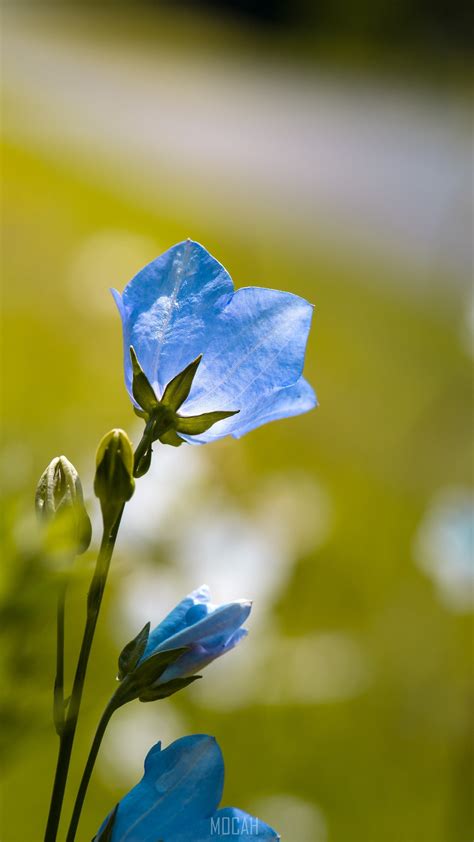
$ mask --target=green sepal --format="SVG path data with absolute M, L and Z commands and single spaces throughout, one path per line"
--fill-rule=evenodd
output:
M 131 443 L 126 433 L 120 429 L 114 429 L 104 436 L 99 444 L 96 457 L 96 473 L 94 483 L 94 491 L 101 503 L 103 514 L 107 512 L 112 513 L 121 505 L 128 501 L 134 493 L 135 483 L 133 475 L 134 457 Z
M 135 683 L 145 687 L 150 685 L 160 678 L 165 669 L 179 659 L 184 653 L 188 651 L 189 647 L 181 647 L 176 649 L 164 650 L 152 655 L 145 660 L 137 667 L 133 673 L 133 679 Z
M 168 666 L 169 666 L 179 659 L 184 653 L 188 651 L 189 647 L 182 647 L 174 649 L 165 650 L 147 658 L 125 677 L 115 693 L 116 699 L 119 706 L 139 697 L 148 691 L 159 679 Z
M 112 839 L 113 829 L 119 805 L 117 804 L 113 810 L 109 815 L 104 826 L 100 832 L 93 837 L 92 842 L 111 842 Z
M 168 431 L 173 430 L 176 425 L 176 420 L 177 416 L 174 411 L 160 402 L 159 406 L 154 412 L 150 419 L 153 421 L 152 434 L 152 442 L 162 438 Z
M 134 413 L 139 417 L 146 420 L 148 418 L 148 414 L 145 411 L 134 405 L 133 408 Z
M 174 430 L 168 430 L 167 432 L 160 436 L 161 443 L 173 446 L 173 447 L 177 447 L 181 446 L 184 442 L 184 440 L 178 436 Z
M 230 411 L 215 411 L 187 417 L 179 415 L 177 411 L 189 396 L 195 376 L 202 359 L 201 354 L 166 385 L 162 398 L 158 399 L 139 363 L 133 346 L 130 346 L 133 375 L 132 389 L 134 398 L 141 408 L 134 407 L 134 412 L 145 420 L 145 429 L 136 451 L 134 476 L 138 478 L 146 474 L 150 467 L 152 455 L 152 443 L 158 440 L 162 443 L 175 447 L 181 446 L 183 440 L 179 433 L 186 435 L 198 435 L 205 432 L 216 423 L 237 414 L 240 410 Z
M 205 432 L 217 422 L 237 414 L 239 410 L 234 411 L 219 411 L 209 412 L 194 416 L 187 417 L 176 415 L 176 431 L 182 433 L 189 435 L 197 435 Z
M 158 686 L 149 688 L 139 695 L 139 700 L 142 702 L 150 702 L 166 698 L 183 689 L 195 681 L 202 678 L 199 674 L 185 678 L 177 678 Z
M 134 347 L 130 345 L 130 355 L 132 366 L 133 375 L 132 382 L 132 392 L 135 399 L 144 412 L 150 415 L 157 409 L 159 403 L 154 391 L 139 363 Z
M 194 378 L 202 358 L 202 353 L 194 360 L 182 371 L 171 380 L 167 385 L 164 391 L 161 403 L 166 406 L 175 411 L 182 405 L 189 395 Z
M 128 674 L 133 671 L 145 651 L 150 631 L 150 622 L 148 622 L 132 641 L 125 646 L 120 654 L 118 661 L 118 677 L 120 681 Z

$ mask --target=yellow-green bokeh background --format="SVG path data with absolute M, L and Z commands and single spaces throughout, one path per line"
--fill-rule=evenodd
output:
M 145 162 L 94 149 L 94 138 L 71 144 L 68 123 L 42 109 L 42 103 L 7 83 L 3 111 L 3 437 L 4 551 L 0 578 L 4 637 L 2 645 L 3 727 L 2 839 L 6 842 L 36 842 L 42 835 L 56 753 L 50 699 L 53 676 L 55 577 L 38 556 L 31 513 L 37 479 L 51 457 L 64 452 L 79 469 L 96 526 L 92 549 L 76 566 L 68 608 L 68 653 L 72 660 L 81 634 L 85 592 L 99 538 L 97 508 L 91 490 L 94 451 L 99 438 L 113 426 L 123 426 L 135 439 L 139 433 L 122 381 L 120 324 L 107 288 L 122 287 L 140 266 L 186 235 L 200 241 L 228 267 L 237 286 L 255 284 L 289 290 L 314 301 L 316 310 L 305 370 L 322 404 L 315 413 L 266 426 L 239 441 L 227 440 L 190 454 L 192 478 L 186 472 L 186 447 L 167 455 L 166 482 L 160 483 L 158 448 L 155 487 L 137 485 L 135 507 L 172 496 L 170 540 L 165 516 L 148 523 L 145 540 L 120 540 L 93 652 L 66 807 L 68 811 L 96 718 L 114 685 L 116 656 L 133 631 L 117 608 L 150 573 L 155 587 L 161 570 L 168 584 L 155 615 L 141 618 L 158 622 L 177 569 L 177 591 L 200 586 L 201 563 L 182 565 L 179 532 L 198 530 L 201 506 L 211 533 L 220 517 L 232 524 L 216 544 L 223 549 L 247 529 L 255 557 L 245 593 L 227 593 L 228 598 L 246 596 L 265 593 L 265 621 L 259 621 L 259 599 L 255 599 L 249 637 L 240 651 L 205 671 L 206 693 L 199 687 L 145 709 L 138 702 L 125 730 L 120 713 L 110 727 L 110 744 L 92 782 L 79 838 L 89 840 L 105 814 L 138 775 L 132 748 L 114 754 L 112 733 L 147 743 L 198 731 L 217 735 L 226 761 L 225 802 L 259 813 L 270 824 L 286 821 L 287 842 L 464 842 L 471 838 L 469 797 L 472 768 L 468 731 L 471 630 L 468 611 L 447 601 L 434 579 L 417 563 L 420 529 L 438 496 L 470 486 L 471 368 L 467 319 L 468 287 L 455 267 L 437 257 L 420 267 L 400 239 L 398 251 L 386 255 L 374 236 L 363 249 L 353 242 L 348 226 L 333 224 L 332 238 L 318 237 L 319 218 L 327 221 L 324 205 L 316 218 L 284 212 L 267 201 L 245 203 L 245 177 L 236 205 L 229 172 L 229 194 L 207 181 L 205 171 L 167 163 L 155 149 L 155 195 L 144 188 Z M 145 75 L 160 44 L 180 57 L 185 78 L 205 50 L 239 66 L 249 93 L 268 56 L 289 77 L 300 59 L 292 45 L 283 59 L 267 31 L 247 35 L 209 17 L 147 25 L 149 11 L 130 9 L 92 23 L 86 15 L 60 19 L 45 5 L 40 16 L 9 23 L 12 30 L 87 49 L 108 68 L 108 49 L 140 52 Z M 259 571 L 259 528 L 264 542 L 274 529 L 285 545 L 272 573 L 272 552 L 266 554 Z M 206 577 L 225 594 L 227 569 L 217 556 Z M 439 69 L 433 57 L 434 79 L 425 80 L 427 98 L 436 96 Z M 445 81 L 444 95 L 458 102 L 460 88 Z M 231 152 L 237 162 L 245 145 L 245 129 Z M 174 458 L 178 459 L 180 495 L 173 493 Z M 299 71 L 310 85 L 311 55 Z M 356 58 L 343 52 L 345 73 Z M 139 737 L 142 712 L 148 731 Z M 337 73 L 328 58 L 324 73 Z M 369 64 L 365 78 L 380 72 Z M 135 595 L 134 616 L 141 616 Z

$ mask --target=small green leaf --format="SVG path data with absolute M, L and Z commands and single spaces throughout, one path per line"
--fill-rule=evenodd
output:
M 104 826 L 100 832 L 94 836 L 92 842 L 111 842 L 112 838 L 113 828 L 115 821 L 118 808 L 118 803 L 113 810 L 107 818 Z
M 177 415 L 176 420 L 176 430 L 178 432 L 190 435 L 196 435 L 206 432 L 212 426 L 219 421 L 237 414 L 239 410 L 235 411 L 219 411 L 204 413 L 199 415 L 187 417 Z
M 191 684 L 191 683 L 203 677 L 199 675 L 196 675 L 185 678 L 178 678 L 152 688 L 148 688 L 140 694 L 139 699 L 142 702 L 150 702 L 166 698 Z
M 120 681 L 129 673 L 133 671 L 145 651 L 150 631 L 150 623 L 148 622 L 133 640 L 130 641 L 123 649 L 119 657 L 118 664 L 118 675 Z
M 133 395 L 138 404 L 146 413 L 151 414 L 158 407 L 159 403 L 154 391 L 149 381 L 141 367 L 133 346 L 130 346 L 130 354 L 132 365 L 133 374 L 132 389 Z
M 166 386 L 161 403 L 175 411 L 180 407 L 189 395 L 194 378 L 202 358 L 200 354 L 196 359 L 191 362 L 186 368 L 172 379 Z

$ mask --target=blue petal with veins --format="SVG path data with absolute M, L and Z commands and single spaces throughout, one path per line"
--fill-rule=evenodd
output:
M 132 402 L 132 375 L 129 347 L 133 345 L 141 366 L 160 399 L 168 382 L 201 353 L 202 358 L 189 395 L 179 412 L 185 416 L 215 411 L 238 411 L 237 415 L 218 422 L 202 435 L 181 437 L 191 443 L 206 443 L 227 435 L 238 437 L 269 421 L 306 412 L 318 404 L 314 392 L 302 375 L 306 348 L 313 310 L 312 305 L 299 296 L 270 289 L 247 287 L 234 291 L 232 280 L 224 268 L 204 247 L 189 239 L 174 246 L 139 272 L 126 287 L 122 297 L 116 290 L 112 291 L 123 322 L 125 379 Z
M 206 735 L 194 735 L 181 738 L 162 751 L 160 742 L 149 751 L 145 763 L 145 772 L 143 778 L 119 803 L 112 832 L 112 842 L 209 842 L 250 838 L 263 842 L 280 838 L 274 830 L 259 819 L 232 807 L 217 809 L 222 795 L 224 780 L 224 765 L 221 751 L 215 739 Z

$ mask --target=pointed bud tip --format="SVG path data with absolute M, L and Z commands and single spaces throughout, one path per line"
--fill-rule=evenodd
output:
M 57 546 L 63 546 L 80 555 L 88 548 L 91 538 L 91 523 L 84 505 L 82 485 L 77 470 L 65 455 L 53 458 L 41 476 L 37 486 L 35 497 L 35 504 L 38 517 L 42 522 L 55 530 L 50 537 Z
M 94 483 L 94 492 L 101 502 L 102 508 L 109 506 L 114 506 L 122 504 L 129 500 L 134 492 L 135 482 L 133 477 L 134 459 L 132 444 L 126 432 L 120 428 L 114 428 L 104 436 L 99 444 L 96 457 L 96 473 Z

